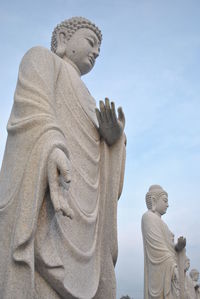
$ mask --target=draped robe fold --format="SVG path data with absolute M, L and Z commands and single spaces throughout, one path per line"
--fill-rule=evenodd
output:
M 117 257 L 117 202 L 122 190 L 125 159 L 125 138 L 124 134 L 111 148 L 99 137 L 95 112 L 95 103 L 81 79 L 76 67 L 68 61 L 64 61 L 46 49 L 38 46 L 28 51 L 21 62 L 13 107 L 7 128 L 8 136 L 0 177 L 0 234 L 1 238 L 0 251 L 1 266 L 0 271 L 0 293 L 3 299 L 62 298 L 103 299 L 107 298 L 114 299 L 116 295 L 114 268 Z M 69 190 L 65 192 L 65 200 L 74 213 L 73 219 L 54 212 L 50 196 L 47 172 L 47 165 L 50 154 L 56 148 L 61 149 L 69 159 L 71 164 L 71 181 Z
M 185 277 L 185 294 L 184 299 L 195 299 L 196 296 L 195 291 L 194 285 L 192 280 L 191 277 L 186 274 Z
M 144 251 L 144 299 L 172 299 L 179 298 L 179 285 L 173 283 L 172 278 L 173 273 L 176 266 L 177 268 L 177 258 L 176 253 L 174 247 L 174 235 L 170 231 L 166 224 L 161 220 L 162 219 L 150 210 L 143 215 L 142 220 L 142 228 Z

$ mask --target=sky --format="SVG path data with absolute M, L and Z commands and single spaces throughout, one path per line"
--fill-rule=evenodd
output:
M 187 240 L 187 254 L 191 261 L 191 269 L 196 268 L 200 270 L 200 235 L 199 231 L 200 223 L 199 195 L 200 145 L 200 86 L 199 82 L 200 74 L 200 0 L 103 0 L 99 1 L 91 0 L 33 0 L 4 1 L 0 0 L 0 33 L 1 38 L 0 61 L 0 161 L 2 161 L 7 134 L 6 126 L 12 106 L 18 71 L 20 61 L 27 50 L 34 46 L 39 45 L 49 48 L 52 30 L 60 22 L 73 16 L 83 16 L 94 22 L 102 30 L 103 38 L 100 55 L 93 70 L 82 78 L 97 102 L 107 97 L 114 101 L 117 106 L 122 106 L 126 117 L 127 153 L 126 168 L 123 192 L 118 205 L 118 235 L 119 255 L 116 269 L 117 285 L 117 299 L 127 294 L 135 299 L 143 299 L 143 248 L 141 230 L 140 226 L 142 214 L 146 212 L 145 195 L 150 185 L 159 184 L 169 193 L 169 208 L 163 219 L 176 237 L 183 235 Z

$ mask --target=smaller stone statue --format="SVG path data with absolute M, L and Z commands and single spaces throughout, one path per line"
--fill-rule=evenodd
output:
M 193 282 L 190 276 L 187 275 L 187 273 L 190 267 L 190 259 L 187 257 L 186 256 L 185 263 L 184 271 L 185 273 L 185 290 L 184 299 L 194 299 L 196 295 L 195 296 L 195 291 L 194 287 Z
M 192 269 L 190 272 L 190 276 L 192 280 L 193 284 L 193 286 L 195 290 L 196 299 L 200 299 L 200 284 L 198 283 L 199 277 L 199 271 L 195 269 Z
M 179 277 L 180 275 L 178 267 L 178 255 L 185 247 L 186 243 L 186 239 L 180 236 L 176 245 L 174 242 L 174 234 L 169 229 L 167 225 L 162 221 L 161 217 L 166 213 L 168 206 L 168 194 L 160 185 L 152 185 L 146 195 L 146 203 L 148 210 L 142 217 L 142 228 L 144 251 L 144 299 L 171 299 L 180 298 L 180 282 Z

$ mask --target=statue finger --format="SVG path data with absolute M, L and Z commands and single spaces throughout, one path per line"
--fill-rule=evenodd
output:
M 107 120 L 106 112 L 104 102 L 102 101 L 99 102 L 100 106 L 100 110 L 102 119 L 103 122 Z
M 98 108 L 95 108 L 95 110 L 97 118 L 99 124 L 99 126 L 102 122 L 101 114 Z
M 117 118 L 115 109 L 115 105 L 114 102 L 111 102 L 111 113 L 113 122 L 117 122 Z
M 61 209 L 63 214 L 63 215 L 69 217 L 71 219 L 73 219 L 74 215 L 74 213 L 72 209 L 68 207 L 64 206 L 63 205 Z
M 60 210 L 59 195 L 59 186 L 57 174 L 57 170 L 54 166 L 54 168 L 48 169 L 48 182 L 50 191 L 50 195 L 51 201 L 55 211 L 58 212 Z
M 61 209 L 60 203 L 59 200 L 58 192 L 57 192 L 50 190 L 50 196 L 53 207 L 55 212 L 59 212 Z
M 71 172 L 69 168 L 67 167 L 62 167 L 62 169 L 60 171 L 61 176 L 62 176 L 65 183 L 70 183 L 71 181 Z
M 74 213 L 72 209 L 70 207 L 68 203 L 68 199 L 67 196 L 68 194 L 64 189 L 60 200 L 61 204 L 61 209 L 63 213 L 63 215 L 69 217 L 71 220 L 74 216 Z
M 118 117 L 119 121 L 121 121 L 125 127 L 125 116 L 121 107 L 119 107 L 118 110 Z
M 63 187 L 64 190 L 68 191 L 69 189 L 71 180 L 67 182 L 66 182 L 65 178 L 61 175 L 59 177 L 59 185 Z
M 112 117 L 111 113 L 110 102 L 108 98 L 105 98 L 105 107 L 107 119 L 110 123 L 112 121 Z

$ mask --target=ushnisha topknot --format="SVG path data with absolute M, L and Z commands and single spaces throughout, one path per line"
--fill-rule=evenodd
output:
M 55 27 L 52 33 L 51 44 L 51 51 L 55 53 L 56 53 L 57 47 L 57 36 L 59 32 L 63 30 L 65 33 L 68 41 L 70 39 L 75 32 L 79 29 L 84 28 L 92 30 L 97 36 L 99 40 L 100 44 L 102 40 L 102 34 L 99 28 L 93 23 L 87 19 L 82 17 L 72 17 L 72 18 L 65 20 L 59 24 Z
M 145 200 L 146 198 L 146 205 L 148 209 L 149 210 L 153 210 L 153 198 L 156 202 L 158 200 L 160 196 L 164 194 L 168 196 L 167 192 L 159 185 L 154 185 L 150 186 L 149 190 L 146 195 Z

